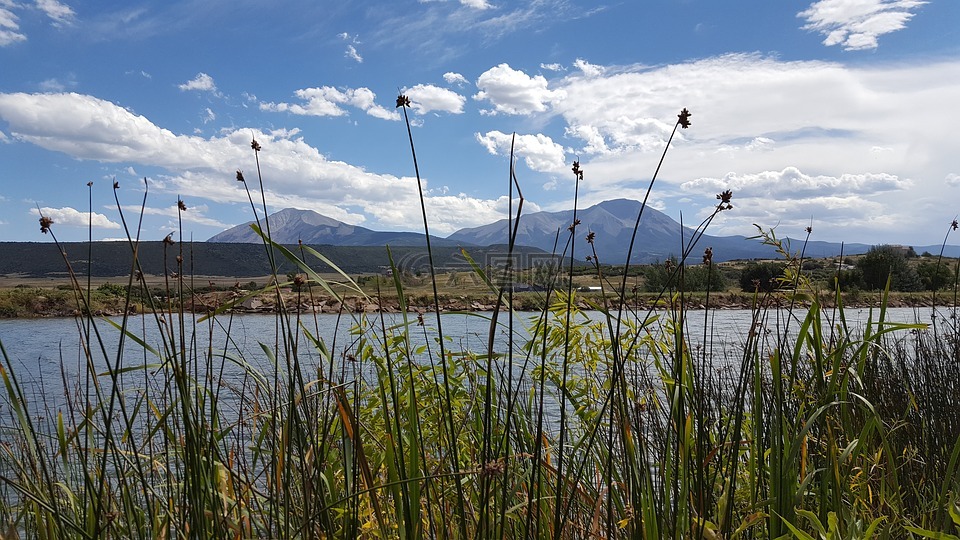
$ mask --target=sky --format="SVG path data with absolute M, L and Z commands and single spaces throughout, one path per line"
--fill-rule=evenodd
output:
M 941 243 L 960 210 L 960 145 L 960 3 L 955 0 L 733 0 L 582 1 L 578 0 L 421 0 L 322 2 L 307 0 L 138 0 L 83 2 L 76 0 L 0 0 L 0 241 L 51 241 L 38 227 L 40 214 L 54 219 L 53 231 L 61 242 L 86 240 L 91 221 L 93 238 L 161 240 L 168 234 L 198 241 L 253 218 L 249 196 L 273 212 L 289 207 L 309 209 L 344 222 L 377 230 L 422 231 L 421 207 L 403 112 L 395 107 L 400 92 L 410 99 L 409 115 L 431 232 L 439 236 L 502 219 L 508 211 L 511 140 L 525 212 L 563 210 L 617 198 L 642 199 L 683 107 L 692 112 L 690 128 L 676 131 L 650 196 L 650 205 L 687 224 L 698 222 L 716 206 L 716 193 L 732 189 L 734 210 L 722 213 L 707 232 L 717 235 L 754 235 L 757 224 L 782 236 L 802 236 L 809 225 L 814 240 L 921 245 Z M 577 159 L 584 173 L 579 188 L 570 167 Z M 257 156 L 250 146 L 254 137 L 262 148 Z

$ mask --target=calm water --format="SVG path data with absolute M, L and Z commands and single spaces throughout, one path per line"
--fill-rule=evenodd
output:
M 86 323 L 69 318 L 0 320 L 0 339 L 13 366 L 23 378 L 41 381 L 60 380 L 65 372 L 67 376 L 79 375 L 83 370 L 81 338 Z M 202 322 L 196 324 L 196 335 L 191 335 L 192 324 L 187 320 L 186 349 L 199 351 L 200 357 L 210 348 L 214 351 L 227 351 L 263 368 L 270 368 L 260 343 L 273 349 L 278 332 L 276 316 L 267 314 L 246 314 L 219 318 L 216 323 Z M 702 340 L 705 325 L 711 346 L 734 349 L 741 344 L 751 325 L 751 312 L 747 310 L 714 310 L 709 312 L 689 311 L 686 319 L 687 335 L 693 348 Z M 481 352 L 486 349 L 491 313 L 444 314 L 441 320 L 447 350 Z M 321 338 L 336 359 L 355 354 L 362 335 L 355 331 L 357 319 L 322 313 L 316 317 L 305 315 L 301 320 L 311 333 Z M 116 359 L 121 335 L 117 329 L 103 321 L 96 321 L 96 328 L 104 344 L 105 353 L 93 338 L 95 366 L 100 370 L 108 367 L 104 358 Z M 424 326 L 418 326 L 416 314 L 408 316 L 413 344 L 436 346 L 437 328 L 435 314 L 424 314 Z M 128 320 L 130 333 L 142 337 L 146 344 L 158 350 L 164 349 L 156 321 L 151 317 Z M 929 322 L 931 308 L 895 308 L 888 310 L 887 320 L 900 322 Z M 123 357 L 127 365 L 156 362 L 157 358 L 129 337 L 125 340 Z M 518 349 L 527 338 L 526 328 L 536 319 L 538 313 L 519 313 L 514 318 L 514 346 Z M 496 337 L 498 351 L 503 352 L 509 344 L 509 333 L 506 328 L 507 314 L 501 312 Z M 378 316 L 368 316 L 366 323 L 372 326 L 362 333 L 363 339 L 377 341 L 381 322 Z M 869 309 L 846 311 L 848 325 L 861 325 L 869 318 Z M 770 311 L 765 328 L 783 328 L 787 317 L 785 312 Z M 312 346 L 306 342 L 300 334 L 300 357 L 322 361 Z M 382 324 L 388 328 L 404 323 L 401 314 L 385 314 Z M 591 320 L 602 321 L 600 313 L 586 313 Z M 795 320 L 789 323 L 794 328 L 800 323 Z

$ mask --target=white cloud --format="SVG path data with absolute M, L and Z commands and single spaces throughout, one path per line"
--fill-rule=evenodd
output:
M 461 87 L 469 83 L 463 75 L 453 72 L 448 72 L 443 74 L 443 79 L 449 84 L 454 84 Z
M 72 226 L 87 227 L 90 223 L 94 228 L 115 229 L 119 229 L 121 224 L 111 221 L 106 215 L 94 212 L 90 214 L 68 207 L 59 208 L 41 207 L 39 210 L 35 207 L 30 209 L 31 214 L 38 217 L 43 216 L 53 219 L 54 223 L 54 227 L 61 226 L 74 227 Z
M 960 187 L 960 174 L 951 173 L 946 176 L 944 180 L 947 185 L 951 187 Z
M 874 49 L 878 47 L 878 38 L 882 35 L 903 29 L 915 14 L 913 11 L 928 2 L 924 0 L 819 0 L 797 15 L 808 21 L 802 29 L 816 31 L 826 36 L 823 42 L 826 46 L 840 45 L 846 50 L 855 50 Z
M 750 174 L 730 173 L 721 178 L 701 178 L 683 183 L 681 187 L 687 191 L 704 193 L 719 192 L 730 188 L 736 193 L 753 197 L 773 197 L 785 199 L 795 199 L 818 196 L 869 195 L 889 191 L 902 191 L 911 187 L 913 183 L 890 174 L 879 173 L 844 174 L 837 176 L 820 175 L 814 176 L 805 174 L 796 167 L 788 167 L 779 171 L 766 171 Z
M 565 158 L 565 153 L 562 146 L 556 143 L 549 137 L 543 134 L 527 135 L 517 135 L 514 141 L 513 135 L 497 131 L 491 131 L 484 134 L 476 133 L 475 138 L 492 154 L 496 155 L 509 156 L 512 142 L 515 156 L 523 159 L 528 168 L 534 171 L 558 173 L 566 169 Z
M 460 0 L 461 5 L 475 9 L 481 10 L 490 9 L 492 6 L 485 0 Z
M 345 54 L 346 57 L 359 63 L 363 63 L 363 57 L 359 53 L 354 45 L 348 45 Z
M 189 208 L 200 207 L 207 202 L 247 204 L 246 186 L 258 196 L 257 168 L 250 146 L 251 134 L 263 145 L 258 161 L 266 184 L 265 199 L 272 210 L 288 207 L 309 208 L 348 223 L 374 222 L 378 227 L 409 230 L 419 223 L 419 200 L 416 179 L 372 172 L 348 163 L 328 159 L 316 148 L 304 141 L 297 130 L 278 130 L 267 132 L 248 127 L 239 127 L 208 138 L 175 134 L 111 102 L 80 94 L 0 94 L 0 119 L 7 123 L 13 138 L 80 159 L 159 168 L 167 172 L 149 181 L 152 196 L 171 195 L 181 196 Z M 502 205 L 499 199 L 485 199 L 461 195 L 427 195 L 427 208 L 433 233 L 446 234 L 464 226 L 482 225 L 500 217 L 497 213 Z M 247 184 L 237 182 L 233 170 L 245 170 Z M 203 224 L 201 212 L 191 219 Z M 369 104 L 365 97 L 356 101 Z
M 0 46 L 6 46 L 14 43 L 21 42 L 26 40 L 26 35 L 20 32 L 18 16 L 10 9 L 13 5 L 9 4 L 0 4 Z
M 58 27 L 66 25 L 72 24 L 76 15 L 73 9 L 67 5 L 57 0 L 36 0 L 36 6 L 53 21 L 54 26 Z
M 546 78 L 541 75 L 530 77 L 521 71 L 512 69 L 508 64 L 504 63 L 483 72 L 478 79 L 476 85 L 480 90 L 473 98 L 479 101 L 489 101 L 494 107 L 493 112 L 520 115 L 529 114 L 546 111 L 551 103 L 564 98 L 564 93 L 560 91 L 549 90 Z
M 2 131 L 0 131 L 0 143 L 9 143 L 10 141 L 9 137 Z
M 209 108 L 205 108 L 205 111 L 201 118 L 204 124 L 208 123 L 216 119 L 216 114 Z
M 340 105 L 348 105 L 359 109 L 374 117 L 389 120 L 399 120 L 400 116 L 396 111 L 385 108 L 375 102 L 376 96 L 371 90 L 365 87 L 353 89 L 349 88 L 339 89 L 327 86 L 296 90 L 295 95 L 306 102 L 302 104 L 276 103 L 260 103 L 260 110 L 279 112 L 288 112 L 299 115 L 316 116 L 343 116 L 349 114 Z
M 62 92 L 66 88 L 65 85 L 55 78 L 50 78 L 52 79 L 47 79 L 41 82 L 39 85 L 40 90 L 44 92 Z
M 411 99 L 411 108 L 420 114 L 425 114 L 431 111 L 435 111 L 448 112 L 454 114 L 462 114 L 466 98 L 450 90 L 431 85 L 419 84 L 410 88 L 405 88 L 401 91 Z
M 212 77 L 206 73 L 200 72 L 195 78 L 185 83 L 178 85 L 178 88 L 182 91 L 203 91 L 216 93 L 217 89 Z
M 567 70 L 564 66 L 558 63 L 550 63 L 546 64 L 541 62 L 540 68 L 549 71 L 558 72 Z
M 577 58 L 574 63 L 574 67 L 580 70 L 586 77 L 596 77 L 602 75 L 606 69 L 602 66 L 596 65 L 590 63 L 583 59 Z

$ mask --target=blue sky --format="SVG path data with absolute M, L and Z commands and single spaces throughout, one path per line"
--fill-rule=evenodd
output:
M 377 230 L 420 230 L 420 210 L 405 127 L 394 105 L 399 91 L 407 94 L 432 232 L 443 235 L 505 217 L 510 138 L 516 132 L 517 174 L 529 211 L 569 209 L 575 192 L 570 165 L 578 158 L 585 173 L 580 188 L 581 206 L 619 197 L 641 198 L 680 109 L 692 111 L 692 127 L 677 134 L 654 190 L 651 204 L 676 219 L 692 223 L 713 207 L 716 193 L 732 188 L 734 207 L 711 228 L 713 234 L 754 234 L 754 222 L 795 237 L 812 224 L 815 239 L 872 243 L 936 244 L 960 210 L 960 163 L 955 133 L 960 121 L 960 3 L 955 0 L 673 1 L 626 2 L 451 0 L 374 2 L 168 0 L 157 1 L 0 0 L 0 241 L 49 241 L 39 230 L 38 212 L 52 217 L 59 240 L 86 240 L 89 200 L 92 196 L 95 239 L 123 238 L 113 184 L 127 220 L 136 221 L 147 177 L 149 188 L 141 238 L 155 240 L 181 232 L 176 210 L 178 197 L 189 207 L 182 217 L 183 237 L 201 240 L 253 217 L 235 170 L 242 169 L 252 188 L 256 167 L 249 140 L 259 140 L 266 199 L 271 211 L 295 206 Z

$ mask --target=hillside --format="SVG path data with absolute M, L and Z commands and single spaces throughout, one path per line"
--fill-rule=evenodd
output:
M 202 242 L 169 246 L 165 257 L 163 242 L 142 242 L 139 247 L 139 259 L 143 273 L 159 275 L 177 270 L 176 256 L 183 250 L 184 273 L 201 276 L 226 276 L 240 278 L 264 276 L 270 274 L 270 264 L 263 244 Z M 34 277 L 67 277 L 68 273 L 63 258 L 54 243 L 16 242 L 0 242 L 0 275 L 16 275 Z M 317 245 L 311 246 L 348 273 L 381 272 L 390 266 L 387 250 L 384 246 L 344 246 Z M 92 252 L 90 271 L 94 277 L 128 276 L 132 267 L 131 246 L 126 242 L 94 242 L 89 248 Z M 424 247 L 404 246 L 390 247 L 396 266 L 412 273 L 428 271 L 427 253 Z M 458 247 L 441 246 L 433 248 L 435 263 L 438 269 L 469 270 L 469 265 Z M 88 243 L 61 243 L 76 275 L 87 275 Z M 502 263 L 507 249 L 503 246 L 473 247 L 468 248 L 470 256 L 481 265 Z M 517 248 L 517 266 L 523 267 L 542 261 L 548 255 L 534 248 Z M 281 275 L 296 268 L 278 253 L 277 260 Z M 316 271 L 325 272 L 333 269 L 308 255 L 307 260 Z M 289 249 L 295 251 L 299 248 L 292 244 Z

